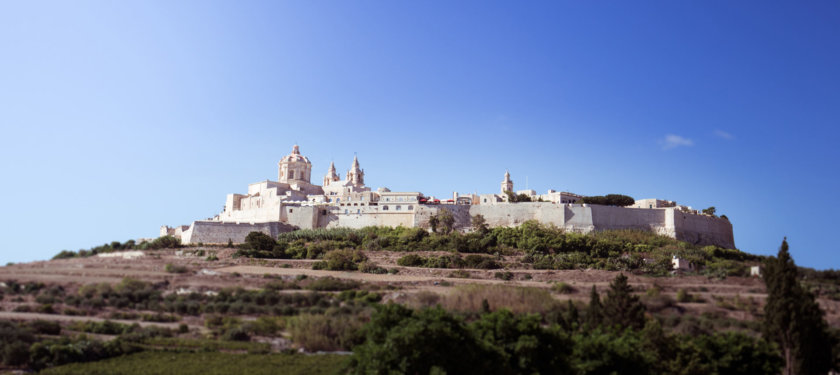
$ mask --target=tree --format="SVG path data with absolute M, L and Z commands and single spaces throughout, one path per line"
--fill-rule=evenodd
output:
M 639 297 L 632 294 L 632 288 L 627 282 L 628 278 L 622 273 L 612 281 L 603 304 L 603 309 L 604 323 L 612 327 L 640 329 L 645 325 L 645 306 L 640 302 Z
M 439 219 L 437 215 L 431 215 L 429 219 L 429 224 L 431 229 L 433 233 L 437 233 L 437 228 L 439 224 Z
M 555 329 L 546 329 L 541 326 L 541 318 L 538 314 L 515 315 L 505 308 L 495 312 L 482 315 L 479 320 L 472 323 L 470 327 L 477 337 L 482 340 L 491 347 L 500 348 L 507 363 L 510 372 L 520 374 L 561 374 L 570 372 L 568 354 L 571 343 L 563 332 Z
M 586 313 L 586 322 L 589 326 L 591 328 L 597 327 L 602 323 L 603 319 L 602 305 L 601 304 L 600 297 L 596 289 L 595 285 L 593 285 L 591 291 L 589 304 Z
M 508 202 L 512 203 L 523 202 L 531 202 L 533 201 L 531 197 L 523 193 L 521 194 L 516 194 L 510 191 L 505 191 L 505 195 L 506 194 L 508 198 Z
M 455 219 L 449 211 L 445 209 L 441 209 L 437 215 L 437 221 L 443 234 L 449 234 L 453 230 L 454 226 Z
M 415 311 L 409 310 L 401 306 L 390 304 L 379 308 L 365 328 L 366 340 L 363 344 L 356 346 L 351 361 L 351 373 L 360 374 L 376 373 L 381 374 L 397 373 L 414 374 L 446 373 L 451 374 L 476 373 L 504 373 L 507 367 L 501 352 L 491 348 L 475 336 L 461 320 L 439 307 Z
M 482 235 L 486 234 L 489 230 L 486 220 L 483 215 L 478 214 L 471 217 L 471 225 L 475 231 Z
M 245 239 L 245 244 L 248 248 L 252 249 L 257 250 L 269 251 L 273 249 L 278 242 L 270 236 L 264 233 L 260 232 L 253 231 L 248 234 Z
M 609 194 L 605 196 L 593 196 L 583 197 L 581 200 L 582 203 L 602 205 L 619 206 L 621 207 L 633 205 L 635 203 L 635 199 L 631 197 L 626 195 L 616 194 Z
M 828 331 L 827 324 L 823 317 L 823 312 L 815 300 L 814 295 L 805 289 L 798 281 L 797 267 L 789 253 L 789 247 L 785 237 L 776 258 L 772 257 L 766 261 L 764 269 L 764 279 L 768 295 L 765 310 L 764 338 L 768 341 L 775 342 L 779 345 L 785 364 L 783 375 L 795 375 L 825 374 L 833 365 L 832 352 L 833 340 Z
M 702 210 L 703 214 L 709 215 L 712 216 L 717 216 L 715 215 L 716 211 L 716 208 L 713 206 L 711 206 L 707 208 Z

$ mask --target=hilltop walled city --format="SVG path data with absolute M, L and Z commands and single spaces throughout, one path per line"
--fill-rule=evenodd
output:
M 399 226 L 428 228 L 430 218 L 442 210 L 448 210 L 455 218 L 454 229 L 470 230 L 472 216 L 482 215 L 490 226 L 515 226 L 529 220 L 559 227 L 568 231 L 586 233 L 597 230 L 620 229 L 646 230 L 698 245 L 714 245 L 726 248 L 735 248 L 732 225 L 727 219 L 704 214 L 675 202 L 656 199 L 643 199 L 628 207 L 605 206 L 579 203 L 584 196 L 551 190 L 542 195 L 530 190 L 514 190 L 510 174 L 506 171 L 498 194 L 454 194 L 449 200 L 425 196 L 420 192 L 395 192 L 383 187 L 373 190 L 365 184 L 365 174 L 356 156 L 342 181 L 332 162 L 320 186 L 311 183 L 312 164 L 295 144 L 290 154 L 283 157 L 278 164 L 278 181 L 268 180 L 249 184 L 247 194 L 227 194 L 223 211 L 211 219 L 194 221 L 191 225 L 161 227 L 160 235 L 179 237 L 182 243 L 242 243 L 249 232 L 258 231 L 272 236 L 297 229 L 332 228 L 337 227 L 360 228 L 367 226 Z M 532 202 L 511 202 L 509 192 L 527 196 Z

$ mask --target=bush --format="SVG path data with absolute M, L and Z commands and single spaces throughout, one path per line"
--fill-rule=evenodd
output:
M 188 272 L 188 268 L 184 266 L 178 265 L 174 265 L 170 263 L 167 263 L 164 268 L 165 272 L 172 273 L 184 273 Z
M 397 260 L 397 264 L 401 266 L 412 267 L 416 267 L 420 266 L 424 263 L 424 259 L 420 256 L 415 254 L 409 254 L 402 257 Z
M 54 321 L 38 320 L 34 320 L 30 322 L 29 321 L 28 325 L 34 333 L 38 334 L 51 335 L 59 335 L 61 332 L 61 327 L 59 323 Z
M 576 292 L 575 288 L 568 284 L 564 282 L 558 282 L 553 285 L 552 288 L 553 291 L 563 294 L 570 294 Z
M 505 272 L 496 272 L 494 275 L 495 278 L 507 281 L 512 280 L 514 276 L 512 272 L 508 271 L 503 271 Z
M 349 350 L 364 339 L 361 333 L 362 321 L 358 316 L 336 315 L 314 315 L 306 314 L 295 317 L 290 321 L 289 328 L 293 341 L 302 347 L 310 351 L 326 351 Z
M 374 262 L 366 261 L 359 264 L 359 271 L 365 273 L 380 274 L 384 274 L 388 273 L 388 270 L 384 268 L 377 266 Z
M 448 310 L 468 312 L 477 312 L 482 311 L 482 303 L 485 299 L 494 310 L 504 308 L 518 314 L 523 313 L 545 313 L 559 309 L 559 302 L 545 289 L 526 287 L 517 287 L 497 284 L 493 285 L 470 284 L 458 286 L 444 296 L 441 305 Z
M 471 276 L 470 272 L 463 270 L 458 270 L 451 272 L 448 277 L 457 278 L 470 278 Z
M 353 289 L 357 289 L 361 285 L 359 282 L 350 280 L 345 281 L 338 279 L 330 277 L 325 277 L 314 280 L 304 287 L 307 289 L 317 291 L 339 291 Z
M 361 251 L 347 249 L 345 250 L 334 250 L 326 253 L 324 260 L 313 265 L 313 269 L 323 269 L 337 271 L 345 270 L 349 271 L 358 270 L 358 263 L 366 262 L 367 258 Z

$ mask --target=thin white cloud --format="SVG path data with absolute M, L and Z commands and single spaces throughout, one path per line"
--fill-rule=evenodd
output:
M 664 150 L 672 149 L 677 147 L 684 146 L 693 146 L 693 140 L 681 136 L 672 134 L 668 134 L 660 143 L 661 143 Z
M 727 140 L 732 140 L 735 138 L 732 134 L 722 130 L 715 130 L 714 133 L 716 136 L 722 139 Z

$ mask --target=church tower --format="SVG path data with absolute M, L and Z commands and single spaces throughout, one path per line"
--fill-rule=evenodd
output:
M 297 183 L 301 182 L 310 183 L 311 171 L 311 163 L 307 157 L 301 155 L 299 149 L 299 145 L 294 145 L 291 154 L 284 156 L 278 164 L 278 181 L 282 183 Z
M 340 180 L 340 179 L 336 172 L 336 170 L 333 162 L 331 162 L 327 175 L 324 178 L 323 182 L 323 186 L 328 186 L 333 182 L 341 181 Z
M 351 183 L 358 186 L 364 186 L 364 171 L 360 168 L 358 160 L 356 156 L 354 156 L 353 164 L 352 164 L 351 168 L 347 173 L 346 180 Z
M 513 193 L 513 182 L 510 178 L 510 173 L 506 170 L 504 177 L 504 179 L 501 183 L 501 194 L 506 196 L 506 192 L 510 192 Z

